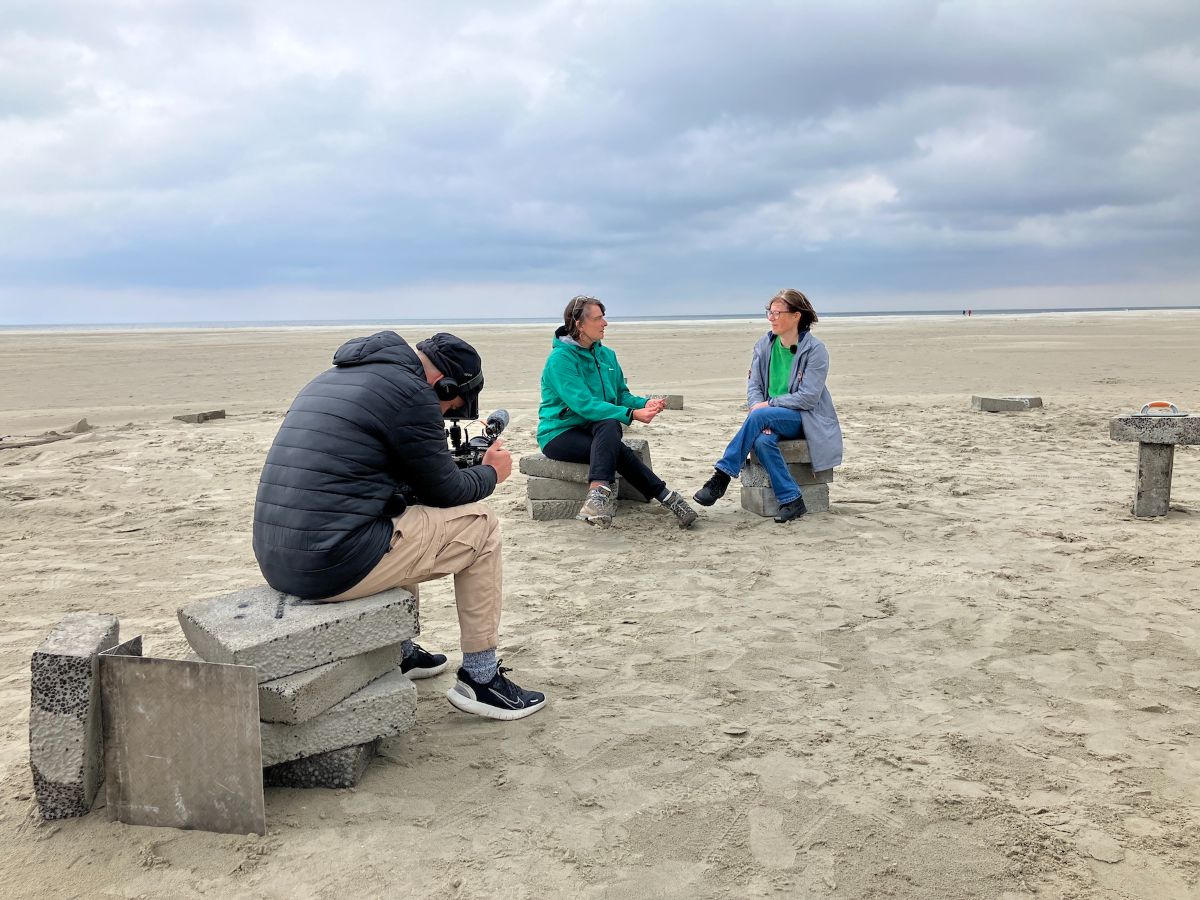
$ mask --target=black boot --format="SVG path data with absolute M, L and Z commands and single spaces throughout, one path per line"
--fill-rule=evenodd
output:
M 779 510 L 773 520 L 778 523 L 785 523 L 803 516 L 808 512 L 802 497 L 798 497 L 794 500 L 780 505 Z
M 706 507 L 711 506 L 725 494 L 731 479 L 729 475 L 718 469 L 714 469 L 714 473 L 695 495 L 693 499 L 699 504 Z

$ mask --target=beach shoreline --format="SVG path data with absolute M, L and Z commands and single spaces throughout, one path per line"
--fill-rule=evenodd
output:
M 1200 447 L 1177 447 L 1171 514 L 1154 520 L 1130 515 L 1137 447 L 1108 440 L 1108 419 L 1160 398 L 1200 412 L 1194 360 L 1200 310 L 823 319 L 815 328 L 832 355 L 829 384 L 846 436 L 846 460 L 830 488 L 831 511 L 783 527 L 739 508 L 737 484 L 687 532 L 656 504 L 622 510 L 613 530 L 528 519 L 524 476 L 517 472 L 490 499 L 505 532 L 505 605 L 500 653 L 521 685 L 547 691 L 549 708 L 517 724 L 486 723 L 452 710 L 443 697 L 452 675 L 419 682 L 417 726 L 389 742 L 355 791 L 268 790 L 266 836 L 241 837 L 116 825 L 102 808 L 81 819 L 39 825 L 30 794 L 27 735 L 30 653 L 68 611 L 111 612 L 157 656 L 188 653 L 174 616 L 181 604 L 259 582 L 249 538 L 255 489 L 267 448 L 292 397 L 362 325 L 335 328 L 0 332 L 0 434 L 35 434 L 87 418 L 95 431 L 41 447 L 0 450 L 0 622 L 0 853 L 0 892 L 7 896 L 373 896 L 409 892 L 449 898 L 510 896 L 1181 897 L 1197 892 L 1200 791 L 1197 539 L 1200 522 Z M 745 368 L 766 320 L 621 322 L 607 333 L 635 393 L 682 393 L 685 405 L 632 432 L 649 439 L 655 471 L 690 497 L 744 414 Z M 554 325 L 445 325 L 480 348 L 487 378 L 481 406 L 511 411 L 505 440 L 516 456 L 536 451 L 537 384 Z M 422 644 L 458 658 L 451 586 L 434 581 L 422 594 Z M 1041 395 L 1045 408 L 997 415 L 971 411 L 970 395 Z M 220 407 L 227 418 L 192 426 L 171 416 Z M 413 343 L 441 326 L 394 326 Z

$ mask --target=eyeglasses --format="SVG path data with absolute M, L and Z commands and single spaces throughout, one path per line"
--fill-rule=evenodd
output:
M 798 310 L 787 309 L 783 310 L 777 310 L 767 307 L 766 310 L 766 315 L 768 319 L 773 320 L 784 314 L 799 314 Z

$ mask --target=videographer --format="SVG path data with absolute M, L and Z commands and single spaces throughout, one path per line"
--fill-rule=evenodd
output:
M 333 356 L 334 367 L 315 377 L 295 398 L 271 447 L 260 480 L 254 512 L 253 548 L 264 577 L 273 588 L 300 597 L 331 602 L 356 599 L 401 585 L 417 596 L 417 583 L 453 574 L 463 662 L 447 698 L 459 710 L 495 719 L 518 719 L 538 711 L 546 701 L 543 693 L 523 689 L 508 679 L 496 656 L 502 597 L 501 537 L 498 517 L 481 501 L 511 474 L 512 458 L 499 439 L 486 449 L 480 465 L 459 468 L 447 447 L 444 418 L 476 418 L 483 377 L 480 357 L 473 347 L 453 334 L 439 333 L 411 348 L 397 333 L 386 331 L 347 342 Z M 448 658 L 405 641 L 401 669 L 412 679 L 431 677 L 444 670 Z

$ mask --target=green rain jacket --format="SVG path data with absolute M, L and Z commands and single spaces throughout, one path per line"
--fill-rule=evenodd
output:
M 625 424 L 632 423 L 632 411 L 646 407 L 648 398 L 631 394 L 614 352 L 599 342 L 586 349 L 568 336 L 564 325 L 556 330 L 550 354 L 544 366 L 541 378 L 541 399 L 537 437 L 539 447 L 543 448 L 556 437 L 571 428 L 613 418 Z

